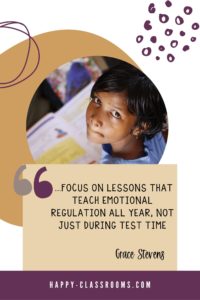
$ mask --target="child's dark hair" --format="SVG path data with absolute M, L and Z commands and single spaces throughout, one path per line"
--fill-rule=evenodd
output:
M 135 67 L 130 64 L 125 62 L 121 62 L 121 63 L 112 68 L 108 70 L 101 76 L 98 79 L 94 85 L 91 92 L 91 97 L 94 97 L 96 92 L 123 92 L 127 93 L 127 100 L 128 110 L 132 113 L 136 114 L 137 118 L 137 122 L 136 126 L 144 130 L 142 134 L 147 137 L 151 137 L 163 129 L 163 125 L 166 123 L 166 119 L 167 115 L 166 108 L 163 100 L 159 92 L 155 86 L 149 78 L 142 72 Z

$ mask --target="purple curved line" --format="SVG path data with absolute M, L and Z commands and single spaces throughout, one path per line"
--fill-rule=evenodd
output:
M 35 72 L 38 67 L 40 60 L 40 53 L 39 48 L 37 44 L 33 38 L 31 37 L 30 37 L 31 39 L 34 43 L 37 49 L 38 55 L 38 60 L 36 66 L 30 74 L 21 80 L 17 82 L 10 85 L 3 86 L 1 87 L 0 85 L 0 88 L 5 88 L 14 86 L 24 81 L 30 77 L 31 77 L 34 72 Z
M 7 21 L 3 22 L 0 22 L 1 25 L 0 26 L 0 28 L 8 28 L 13 29 L 17 31 L 19 31 L 29 36 L 29 44 L 28 53 L 26 57 L 26 59 L 28 58 L 30 51 L 30 33 L 26 25 L 20 22 L 14 21 Z M 12 25 L 13 24 L 21 25 L 26 28 L 27 33 L 17 28 L 12 27 L 8 27 L 8 25 Z M 13 81 L 17 79 L 18 77 L 14 79 L 13 80 Z M 21 72 L 21 73 L 23 72 L 23 68 Z M 11 82 L 7 82 L 5 83 L 9 83 Z M 22 75 L 21 74 L 19 75 L 18 76 Z M 26 66 L 26 61 L 25 64 Z
M 6 21 L 8 22 L 3 22 L 3 25 L 1 21 L 0 25 L 1 24 L 4 26 L 0 26 L 0 28 L 9 28 L 14 30 L 19 31 L 29 36 L 29 43 L 28 50 L 25 61 L 24 65 L 22 69 L 19 74 L 15 78 L 10 81 L 4 82 L 0 82 L 0 84 L 8 84 L 13 82 L 20 77 L 24 70 L 27 64 L 30 52 L 31 43 L 29 30 L 28 29 L 25 24 L 21 23 L 22 22 L 10 21 Z M 17 28 L 11 27 L 9 27 L 7 26 L 12 24 L 19 24 L 26 28 L 27 33 Z
M 2 24 L 2 26 L 0 25 L 0 27 L 5 27 L 5 26 L 13 24 L 23 25 L 22 26 L 26 28 L 24 29 L 26 29 L 28 34 L 30 35 L 30 33 L 26 25 L 23 23 L 16 21 L 3 21 L 5 22 L 0 22 L 0 24 Z
M 31 45 L 31 39 L 30 35 L 23 31 L 19 29 L 17 29 L 13 27 L 2 27 L 4 28 L 11 29 L 22 32 L 23 33 L 27 35 L 28 37 L 29 35 L 29 40 L 28 51 L 26 57 L 25 62 L 19 74 L 13 79 L 9 81 L 5 82 L 0 82 L 0 85 L 7 84 L 11 83 L 17 80 L 21 75 L 24 71 L 26 67 L 30 53 Z
M 31 45 L 31 41 L 33 42 L 37 50 L 38 55 L 38 59 L 35 67 L 31 73 L 24 78 L 12 84 L 7 85 L 3 86 L 0 86 L 0 88 L 6 88 L 14 86 L 24 81 L 30 77 L 32 76 L 32 75 L 36 70 L 37 69 L 40 62 L 40 51 L 38 46 L 36 42 L 33 37 L 31 37 L 30 33 L 26 25 L 20 22 L 14 21 L 6 21 L 4 22 L 0 22 L 0 28 L 7 28 L 22 32 L 22 33 L 26 34 L 29 38 L 29 43 L 28 52 L 26 58 L 25 63 L 22 69 L 15 79 L 12 80 L 6 83 L 0 83 L 1 84 L 6 84 L 11 83 L 15 81 L 19 78 L 24 71 L 27 64 L 30 53 Z M 11 27 L 6 27 L 7 25 L 11 25 L 13 24 L 19 24 L 23 26 L 24 26 L 27 31 L 27 32 L 24 31 L 17 28 Z

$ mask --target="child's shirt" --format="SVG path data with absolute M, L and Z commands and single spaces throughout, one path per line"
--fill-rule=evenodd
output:
M 159 132 L 156 134 L 150 139 L 145 138 L 144 143 L 144 149 L 145 155 L 142 157 L 136 159 L 132 159 L 128 160 L 118 157 L 114 157 L 111 155 L 112 149 L 110 144 L 105 144 L 103 145 L 103 149 L 102 156 L 100 162 L 102 164 L 158 164 L 163 154 L 165 147 L 166 144 L 163 136 L 161 132 Z

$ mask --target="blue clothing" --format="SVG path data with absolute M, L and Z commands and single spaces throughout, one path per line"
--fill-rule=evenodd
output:
M 79 62 L 73 62 L 71 66 L 69 71 L 67 73 L 67 81 L 66 98 L 66 102 L 70 100 L 83 88 L 91 81 L 91 77 L 89 71 L 85 68 L 83 64 Z
M 163 154 L 165 147 L 165 141 L 161 132 L 159 132 L 156 134 L 150 139 L 145 138 L 144 141 L 144 149 L 145 155 L 142 157 L 136 159 L 132 159 L 128 160 L 118 157 L 114 157 L 111 155 L 112 149 L 111 145 L 107 144 L 103 145 L 103 149 L 102 156 L 100 162 L 102 164 L 158 164 Z

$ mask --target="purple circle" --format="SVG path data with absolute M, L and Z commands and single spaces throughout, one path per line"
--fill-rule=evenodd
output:
M 165 35 L 170 36 L 173 32 L 173 30 L 171 29 L 166 29 L 165 31 Z
M 186 45 L 183 47 L 183 51 L 187 51 L 191 48 L 187 45 Z
M 180 36 L 185 36 L 185 32 L 184 31 L 180 31 Z
M 136 42 L 139 43 L 141 43 L 143 40 L 143 36 L 142 35 L 138 35 L 136 38 Z
M 150 20 L 146 20 L 144 24 L 144 28 L 147 30 L 151 30 L 152 28 Z
M 199 24 L 197 23 L 193 23 L 192 25 L 192 29 L 195 30 L 199 29 Z
M 175 59 L 174 55 L 170 54 L 167 55 L 167 59 L 169 62 L 173 62 Z
M 182 25 L 184 23 L 184 19 L 180 16 L 177 16 L 175 19 L 176 24 L 178 25 Z
M 166 1 L 165 4 L 167 7 L 171 7 L 172 5 L 171 1 Z
M 162 45 L 160 45 L 158 49 L 161 51 L 164 51 L 165 49 L 166 48 Z
M 185 6 L 184 8 L 184 12 L 186 15 L 190 15 L 191 14 L 193 10 L 192 7 L 189 6 Z
M 178 44 L 178 41 L 176 40 L 172 40 L 170 44 L 172 48 L 176 48 Z
M 159 14 L 159 21 L 162 23 L 167 23 L 169 20 L 169 16 L 165 14 Z
M 160 57 L 158 56 L 156 56 L 156 60 L 160 60 Z
M 196 41 L 196 37 L 191 37 L 191 41 L 194 42 Z
M 143 48 L 142 50 L 142 54 L 145 56 L 149 56 L 150 55 L 152 51 L 150 47 L 146 47 L 148 48 Z
M 152 36 L 150 39 L 150 40 L 152 43 L 156 43 L 157 41 L 157 37 L 156 36 Z
M 150 3 L 149 7 L 148 8 L 149 13 L 155 13 L 156 10 L 155 5 L 154 3 Z

